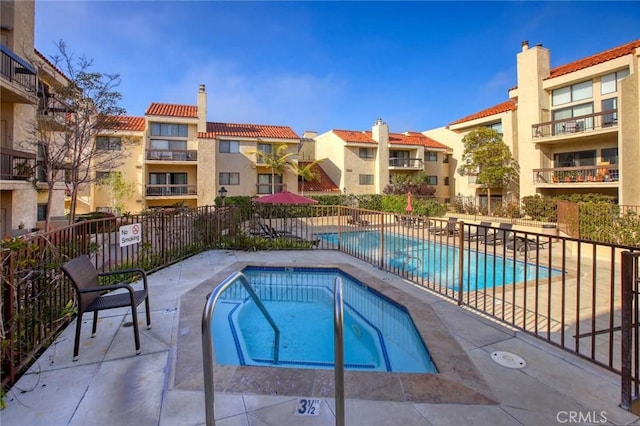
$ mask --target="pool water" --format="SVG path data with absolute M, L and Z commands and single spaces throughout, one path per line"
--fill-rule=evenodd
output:
M 428 281 L 439 283 L 454 290 L 458 290 L 460 271 L 458 266 L 459 248 L 440 241 L 419 240 L 398 234 L 384 233 L 384 253 L 390 267 L 421 277 Z M 466 248 L 463 255 L 464 266 L 463 277 L 463 291 L 479 290 L 518 283 L 528 280 L 543 279 L 550 276 L 560 275 L 562 271 L 511 258 L 507 258 L 489 253 L 480 252 Z M 319 237 L 332 244 L 338 244 L 338 239 L 343 250 L 358 252 L 375 259 L 380 255 L 380 231 L 364 231 L 358 232 L 328 233 L 318 234 Z
M 280 330 L 279 361 L 274 365 L 274 331 L 256 305 L 239 283 L 234 284 L 223 293 L 214 312 L 213 327 L 216 361 L 221 364 L 334 369 L 334 317 L 333 286 L 335 277 L 339 276 L 343 282 L 344 316 L 344 357 L 346 370 L 421 373 L 432 373 L 437 371 L 406 309 L 354 279 L 337 268 L 280 268 L 248 267 L 242 270 Z

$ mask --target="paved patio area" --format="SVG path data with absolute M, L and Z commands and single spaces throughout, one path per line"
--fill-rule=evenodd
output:
M 345 381 L 347 399 L 345 407 L 347 425 L 540 425 L 563 424 L 640 424 L 639 418 L 619 408 L 620 388 L 618 376 L 525 334 L 513 331 L 418 288 L 404 280 L 342 253 L 322 250 L 302 251 L 271 251 L 254 253 L 216 250 L 200 254 L 149 276 L 153 329 L 147 330 L 141 325 L 142 355 L 135 356 L 129 315 L 124 311 L 102 312 L 96 339 L 89 338 L 89 327 L 83 327 L 79 362 L 71 362 L 75 324 L 68 327 L 5 397 L 7 408 L 0 413 L 1 425 L 198 425 L 204 423 L 205 415 L 200 346 L 179 347 L 178 343 L 198 341 L 200 334 L 199 319 L 205 300 L 198 306 L 184 304 L 188 294 L 202 287 L 202 283 L 238 262 L 281 265 L 311 264 L 324 265 L 347 264 L 404 292 L 405 296 L 431 307 L 429 321 L 446 334 L 452 359 L 458 359 L 468 370 L 458 372 L 446 353 L 434 360 L 452 366 L 436 376 L 439 383 L 421 390 L 430 397 L 417 402 L 405 388 L 403 400 L 389 397 L 389 373 L 381 373 L 380 380 L 367 379 L 368 397 L 355 391 L 358 374 L 346 374 Z M 218 425 L 333 425 L 335 421 L 331 373 L 324 372 L 328 385 L 317 416 L 296 416 L 295 411 L 299 398 L 312 396 L 308 392 L 233 391 L 231 386 L 216 385 L 216 416 Z M 496 351 L 507 351 L 522 356 L 528 365 L 521 369 L 510 369 L 493 362 L 490 355 Z M 291 384 L 317 379 L 319 373 L 309 370 L 301 377 L 283 372 Z M 475 397 L 456 402 L 455 395 L 460 393 L 461 386 L 474 392 Z M 85 315 L 85 321 L 90 324 L 91 316 Z

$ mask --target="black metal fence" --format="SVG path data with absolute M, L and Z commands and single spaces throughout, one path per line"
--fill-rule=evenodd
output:
M 58 270 L 61 263 L 80 254 L 89 254 L 99 270 L 111 270 L 134 266 L 153 271 L 209 248 L 251 250 L 292 249 L 321 249 L 338 250 L 402 277 L 426 289 L 573 353 L 620 375 L 635 386 L 630 390 L 631 400 L 638 397 L 638 321 L 625 322 L 623 286 L 622 252 L 638 254 L 639 248 L 586 241 L 528 230 L 506 223 L 469 223 L 459 220 L 404 215 L 342 206 L 291 206 L 255 205 L 248 207 L 209 208 L 164 210 L 114 219 L 87 221 L 52 233 L 39 235 L 28 243 L 15 240 L 1 252 L 2 265 L 3 341 L 2 352 L 3 384 L 10 383 L 71 318 L 74 313 L 74 295 Z M 141 242 L 120 248 L 118 231 L 123 226 L 137 224 Z M 623 343 L 624 333 L 635 333 L 632 343 Z M 631 351 L 629 368 L 622 351 L 623 347 Z M 637 295 L 637 259 L 634 277 L 636 284 L 632 293 Z

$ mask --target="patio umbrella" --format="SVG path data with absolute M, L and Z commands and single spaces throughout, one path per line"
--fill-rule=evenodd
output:
M 319 201 L 312 199 L 287 191 L 283 191 L 278 193 L 273 194 L 262 197 L 257 197 L 252 200 L 257 203 L 266 204 L 296 205 L 307 204 L 315 204 Z M 286 216 L 284 222 L 284 229 L 287 230 Z M 271 225 L 271 217 L 269 217 L 269 222 Z
M 412 196 L 411 192 L 408 192 L 407 195 L 407 204 L 406 209 L 405 209 L 407 213 L 411 213 L 412 211 Z
M 253 198 L 253 201 L 257 203 L 274 204 L 286 204 L 290 205 L 303 204 L 314 204 L 318 203 L 318 201 L 287 191 L 280 192 L 262 197 Z

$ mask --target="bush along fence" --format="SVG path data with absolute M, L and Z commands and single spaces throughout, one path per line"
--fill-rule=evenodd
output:
M 87 253 L 101 272 L 139 266 L 150 272 L 207 249 L 216 248 L 244 250 L 303 249 L 338 250 L 402 277 L 426 289 L 573 353 L 620 375 L 629 407 L 638 398 L 638 304 L 636 299 L 628 312 L 629 290 L 637 295 L 638 277 L 637 247 L 610 244 L 526 231 L 500 221 L 477 224 L 459 220 L 336 205 L 233 205 L 221 208 L 169 209 L 137 215 L 87 221 L 27 240 L 4 240 L 2 252 L 2 369 L 3 385 L 9 385 L 75 315 L 74 294 L 59 272 L 59 264 L 78 255 Z M 119 229 L 133 224 L 140 225 L 140 243 L 120 247 Z M 624 252 L 636 256 L 623 273 L 621 260 Z

